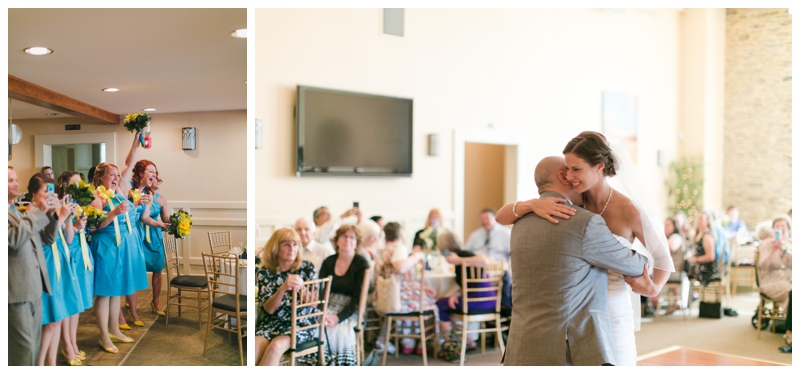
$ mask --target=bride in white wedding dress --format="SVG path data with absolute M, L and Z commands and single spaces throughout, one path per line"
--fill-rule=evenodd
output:
M 609 271 L 609 283 L 608 301 L 614 339 L 615 364 L 619 366 L 635 366 L 637 356 L 634 332 L 639 329 L 640 321 L 639 295 L 650 297 L 657 296 L 674 268 L 663 230 L 663 222 L 652 205 L 634 165 L 626 151 L 619 147 L 611 148 L 603 135 L 596 132 L 586 131 L 569 141 L 563 152 L 567 167 L 566 177 L 575 191 L 583 195 L 582 207 L 603 217 L 610 230 L 620 242 L 639 252 L 647 254 L 653 267 L 653 280 L 648 277 L 631 278 Z M 565 202 L 561 199 L 543 199 L 516 203 L 525 208 L 509 209 L 510 203 L 498 212 L 497 221 L 503 224 L 513 223 L 517 214 L 531 211 L 544 218 L 556 223 L 555 218 L 566 218 L 572 209 L 555 202 Z M 507 215 L 510 210 L 514 215 Z

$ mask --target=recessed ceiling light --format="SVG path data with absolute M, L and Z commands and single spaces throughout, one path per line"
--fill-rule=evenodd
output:
M 247 38 L 247 29 L 238 29 L 231 33 L 232 36 L 236 38 Z
M 34 55 L 43 55 L 50 54 L 54 51 L 50 49 L 45 47 L 31 47 L 24 50 L 26 53 Z
M 103 90 L 101 91 L 108 92 L 119 92 L 120 90 L 121 89 L 110 87 L 108 88 L 101 89 Z
M 62 114 L 58 113 L 47 113 L 44 115 L 49 116 L 58 116 Z
M 145 112 L 153 112 L 157 110 L 156 108 L 146 108 L 142 110 Z

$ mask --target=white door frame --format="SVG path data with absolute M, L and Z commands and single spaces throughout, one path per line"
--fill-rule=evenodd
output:
M 506 178 L 504 198 L 508 201 L 515 201 L 517 197 L 521 195 L 521 183 L 519 183 L 523 170 L 526 151 L 525 138 L 522 134 L 500 132 L 493 130 L 456 130 L 454 132 L 454 176 L 453 184 L 454 230 L 457 234 L 464 229 L 464 207 L 465 187 L 464 183 L 465 171 L 465 147 L 467 142 L 508 146 L 514 146 L 516 152 L 506 152 L 505 173 Z M 460 232 L 461 236 L 465 242 L 469 233 Z
M 69 134 L 45 135 L 35 135 L 35 167 L 40 168 L 44 166 L 49 166 L 52 162 L 52 145 L 77 144 L 88 144 L 105 143 L 105 161 L 116 165 L 115 132 L 109 132 L 107 133 L 91 133 Z

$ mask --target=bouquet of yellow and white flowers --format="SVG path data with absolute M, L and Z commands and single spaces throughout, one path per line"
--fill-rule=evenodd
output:
M 74 184 L 68 185 L 65 190 L 68 195 L 69 193 L 72 197 L 74 202 L 83 207 L 87 206 L 93 202 L 95 198 L 94 194 L 95 188 L 92 184 L 86 184 L 82 179 L 80 181 Z
M 192 227 L 192 219 L 191 215 L 186 212 L 180 209 L 178 212 L 171 215 L 169 219 L 170 224 L 167 229 L 168 234 L 173 235 L 174 237 L 182 239 L 189 235 Z
M 134 133 L 142 131 L 148 124 L 151 119 L 147 113 L 133 113 L 125 116 L 123 122 L 124 127 L 129 131 Z
M 85 214 L 87 217 L 87 223 L 86 225 L 88 230 L 94 230 L 99 226 L 101 222 L 105 221 L 108 217 L 103 211 L 94 207 L 90 205 L 84 206 L 79 206 L 76 211 L 76 217 L 80 217 Z

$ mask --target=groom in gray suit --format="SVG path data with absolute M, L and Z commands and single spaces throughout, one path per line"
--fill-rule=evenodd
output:
M 511 236 L 511 259 L 513 279 L 513 309 L 509 336 L 504 361 L 505 365 L 614 365 L 613 339 L 608 303 L 608 287 L 607 268 L 628 276 L 642 276 L 647 258 L 618 243 L 601 217 L 574 205 L 577 211 L 574 216 L 555 225 L 534 214 L 528 214 L 515 222 Z M 567 198 L 569 206 L 578 198 L 565 177 L 566 167 L 563 157 L 553 156 L 541 160 L 535 170 L 535 180 L 541 197 Z
M 49 278 L 42 246 L 53 244 L 57 234 L 57 219 L 53 213 L 59 201 L 51 196 L 47 201 L 48 212 L 43 212 L 30 203 L 28 212 L 21 214 L 12 203 L 19 193 L 19 186 L 15 169 L 8 167 L 9 203 L 8 224 L 8 366 L 36 366 L 39 354 L 42 322 L 42 292 L 50 292 Z

